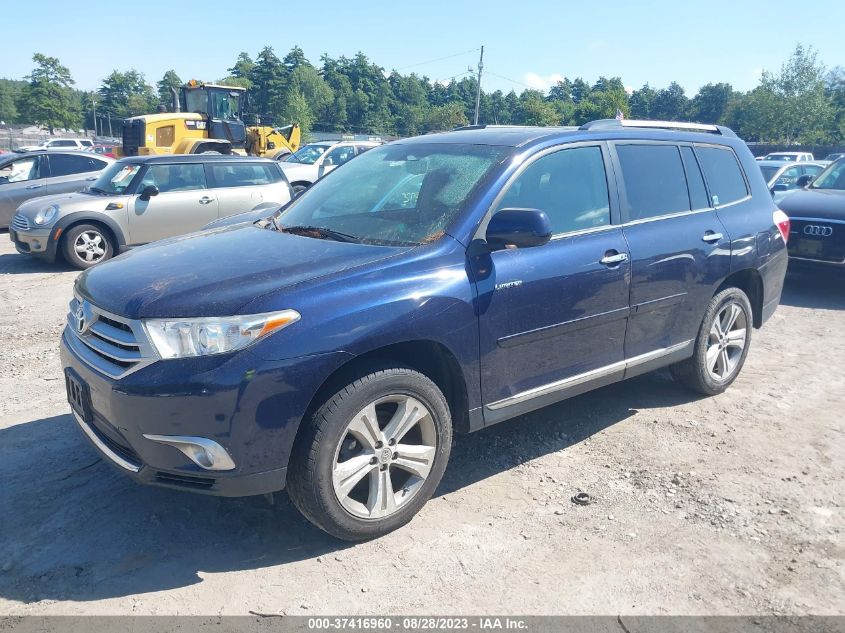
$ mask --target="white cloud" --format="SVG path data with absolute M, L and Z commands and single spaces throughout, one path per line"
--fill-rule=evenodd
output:
M 552 87 L 558 82 L 563 81 L 564 76 L 558 73 L 554 73 L 546 76 L 544 76 L 531 72 L 523 74 L 523 82 L 528 86 L 533 89 L 544 91 L 548 91 Z

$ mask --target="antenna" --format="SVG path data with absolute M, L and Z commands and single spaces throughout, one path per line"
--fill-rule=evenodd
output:
M 478 64 L 477 87 L 474 121 L 474 125 L 478 125 L 479 121 L 480 100 L 481 90 L 481 80 L 483 68 L 483 62 L 484 46 L 481 46 L 480 56 Z

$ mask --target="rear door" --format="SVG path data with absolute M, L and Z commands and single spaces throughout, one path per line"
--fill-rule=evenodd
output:
M 137 192 L 131 200 L 128 215 L 130 244 L 143 244 L 167 237 L 183 234 L 199 230 L 218 217 L 218 205 L 215 192 L 207 188 L 205 171 L 201 163 L 188 164 L 149 164 L 135 191 L 140 192 L 150 185 L 157 186 L 159 194 L 144 201 Z
M 249 211 L 261 205 L 277 204 L 281 206 L 290 200 L 290 196 L 287 183 L 276 165 L 251 162 L 242 160 L 227 162 L 209 162 L 205 166 L 209 186 L 216 195 L 218 202 L 218 217 L 223 217 Z
M 45 171 L 45 155 L 35 155 L 14 160 L 5 164 L 0 170 L 0 227 L 8 226 L 19 205 L 32 198 L 47 194 Z
M 706 307 L 717 286 L 730 272 L 730 238 L 709 201 L 699 165 L 692 146 L 672 143 L 620 141 L 612 144 L 618 172 L 621 176 L 620 193 L 624 231 L 632 261 L 630 301 L 631 311 L 625 343 L 625 355 L 628 360 L 683 351 L 696 336 Z
M 96 180 L 101 170 L 109 164 L 93 155 L 89 156 L 77 154 L 68 154 L 56 152 L 50 152 L 45 158 L 49 165 L 47 184 L 47 191 L 49 195 L 79 191 L 89 185 Z
M 608 150 L 599 143 L 557 148 L 533 160 L 507 185 L 493 212 L 506 208 L 536 208 L 545 211 L 551 220 L 554 236 L 550 242 L 540 247 L 496 251 L 474 263 L 479 295 L 482 386 L 485 418 L 488 424 L 563 397 L 590 379 L 590 372 L 601 370 L 600 378 L 621 378 L 625 327 L 628 312 L 629 274 L 628 249 L 618 220 L 615 191 L 605 167 Z

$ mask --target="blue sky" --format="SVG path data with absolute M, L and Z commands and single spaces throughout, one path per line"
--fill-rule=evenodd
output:
M 317 65 L 321 54 L 352 56 L 360 50 L 382 67 L 427 75 L 434 80 L 444 80 L 465 72 L 477 63 L 477 47 L 485 45 L 485 90 L 546 88 L 561 76 L 582 77 L 593 83 L 600 75 L 621 76 L 626 85 L 635 88 L 647 82 L 659 88 L 676 79 L 691 94 L 707 82 L 727 81 L 743 91 L 756 85 L 761 69 L 778 69 L 798 42 L 815 47 L 826 66 L 845 65 L 845 38 L 840 36 L 845 19 L 845 2 L 830 0 L 807 4 L 788 0 L 634 1 L 600 0 L 591 3 L 543 0 L 498 1 L 428 0 L 424 2 L 365 0 L 294 2 L 254 0 L 239 3 L 204 0 L 85 1 L 77 2 L 28 0 L 23 10 L 6 8 L 0 35 L 0 77 L 21 78 L 31 70 L 33 52 L 57 56 L 71 71 L 80 89 L 94 89 L 111 70 L 137 68 L 153 83 L 172 67 L 184 79 L 214 80 L 223 77 L 241 50 L 254 56 L 263 45 L 272 45 L 280 57 L 295 44 Z

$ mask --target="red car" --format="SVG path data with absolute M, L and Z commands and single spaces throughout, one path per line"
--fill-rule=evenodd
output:
M 115 151 L 115 146 L 111 145 L 96 145 L 92 148 L 94 152 L 111 158 L 116 158 Z

